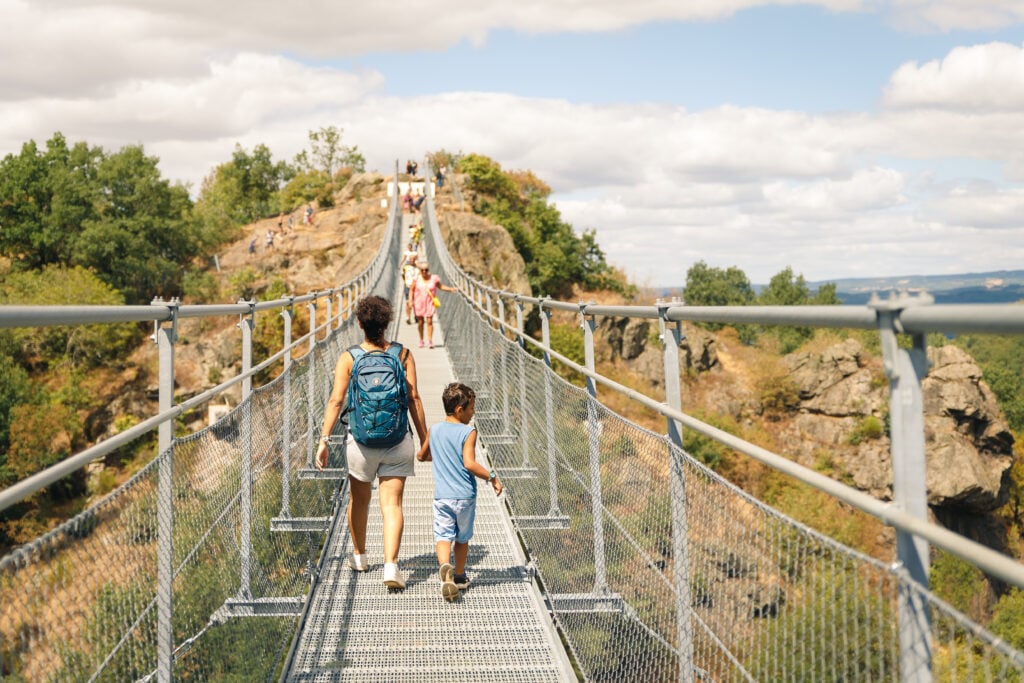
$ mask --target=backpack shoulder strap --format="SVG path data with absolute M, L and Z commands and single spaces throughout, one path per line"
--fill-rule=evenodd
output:
M 387 349 L 387 353 L 393 356 L 400 361 L 404 361 L 407 356 L 407 351 L 402 344 L 396 341 L 392 341 Z
M 360 356 L 365 354 L 366 352 L 359 344 L 350 346 L 347 350 L 353 358 L 354 361 Z

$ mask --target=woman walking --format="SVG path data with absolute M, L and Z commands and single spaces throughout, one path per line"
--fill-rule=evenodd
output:
M 390 588 L 405 589 L 405 580 L 397 564 L 404 524 L 402 505 L 406 477 L 414 475 L 415 446 L 403 414 L 407 410 L 421 444 L 427 433 L 422 403 L 417 389 L 415 361 L 410 351 L 396 342 L 388 342 L 384 336 L 393 316 L 392 304 L 378 296 L 369 296 L 358 302 L 356 310 L 357 321 L 364 334 L 364 341 L 341 354 L 336 364 L 333 386 L 325 411 L 319 445 L 316 454 L 316 467 L 321 470 L 327 465 L 327 442 L 350 392 L 350 383 L 357 392 L 358 382 L 367 356 L 383 361 L 380 354 L 388 354 L 400 363 L 402 377 L 394 377 L 398 381 L 405 381 L 406 407 L 399 404 L 401 423 L 405 433 L 397 435 L 397 444 L 385 446 L 373 446 L 358 442 L 356 435 L 361 431 L 353 424 L 348 436 L 346 448 L 350 488 L 350 497 L 347 514 L 353 549 L 349 562 L 352 569 L 358 572 L 368 571 L 369 565 L 365 554 L 367 525 L 373 480 L 379 479 L 379 499 L 383 522 L 384 583 Z M 348 409 L 353 420 L 359 419 L 359 410 L 354 410 L 350 399 Z M 389 365 L 389 361 L 375 363 L 379 378 L 380 368 Z M 357 377 L 353 378 L 354 366 Z
M 435 310 L 438 290 L 453 292 L 457 289 L 441 284 L 439 276 L 430 274 L 429 264 L 425 261 L 419 261 L 417 265 L 419 272 L 418 276 L 413 278 L 412 292 L 411 296 L 413 309 L 416 318 L 420 347 L 424 347 L 424 325 L 426 329 L 427 347 L 433 348 L 433 325 L 432 320 Z

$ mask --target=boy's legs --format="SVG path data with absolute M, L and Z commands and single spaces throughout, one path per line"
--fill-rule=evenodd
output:
M 436 542 L 436 553 L 439 565 L 443 565 L 451 562 L 451 551 L 452 541 L 440 540 Z
M 350 498 L 347 513 L 347 518 L 352 539 L 354 554 L 361 554 L 365 553 L 368 510 L 372 492 L 371 483 L 364 482 L 350 476 Z
M 404 519 L 402 506 L 405 481 L 405 477 L 388 476 L 379 478 L 379 494 L 380 504 L 383 521 L 383 547 L 385 563 L 396 563 L 399 551 L 404 525 Z M 365 540 L 365 520 L 363 526 L 363 536 Z
M 462 542 L 456 541 L 454 550 L 455 558 L 455 572 L 457 575 L 461 575 L 465 574 L 469 543 L 468 541 Z

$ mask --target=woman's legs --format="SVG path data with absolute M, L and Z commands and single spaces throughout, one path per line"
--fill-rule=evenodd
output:
M 385 564 L 397 562 L 404 525 L 404 518 L 402 509 L 405 477 L 389 477 L 379 477 L 379 493 L 380 505 L 383 521 L 383 551 Z M 365 540 L 365 522 L 364 520 L 363 535 Z
M 429 345 L 432 346 L 433 344 L 432 339 L 433 333 L 433 329 L 432 316 L 426 316 L 426 337 Z M 421 337 L 422 340 L 422 334 Z
M 350 476 L 350 498 L 347 512 L 347 516 L 354 553 L 361 555 L 365 553 L 368 515 L 368 510 L 372 492 L 371 483 L 361 481 Z
M 423 345 L 424 337 L 424 316 L 417 316 L 416 319 L 420 345 L 421 346 Z

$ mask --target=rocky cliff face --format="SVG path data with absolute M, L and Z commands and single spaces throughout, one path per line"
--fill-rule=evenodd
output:
M 454 204 L 442 204 L 438 209 L 438 221 L 450 254 L 466 273 L 484 283 L 499 289 L 528 295 L 532 293 L 526 274 L 525 265 L 508 232 L 504 229 L 473 213 L 457 211 Z
M 970 356 L 955 346 L 928 349 L 931 370 L 921 385 L 924 397 L 928 500 L 931 506 L 958 509 L 973 513 L 989 512 L 1005 502 L 1003 478 L 1012 464 L 1013 437 L 989 387 L 982 381 L 980 369 Z M 796 458 L 810 465 L 822 448 L 838 455 L 843 469 L 851 474 L 855 485 L 884 500 L 892 497 L 892 468 L 889 437 L 864 428 L 869 417 L 883 423 L 887 420 L 889 387 L 877 359 L 867 359 L 858 341 L 849 339 L 819 354 L 803 353 L 791 354 L 784 359 L 799 393 L 799 411 L 784 435 Z

